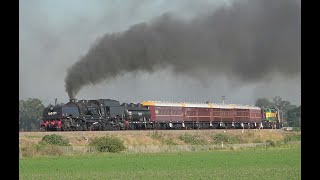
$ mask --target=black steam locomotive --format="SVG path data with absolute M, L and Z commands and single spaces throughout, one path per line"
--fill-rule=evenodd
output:
M 145 122 L 149 121 L 150 117 L 150 113 L 148 109 L 140 104 L 136 104 L 132 103 L 128 104 L 124 103 L 120 105 L 119 101 L 109 99 L 87 100 L 81 100 L 77 101 L 73 99 L 65 105 L 52 106 L 45 108 L 43 112 L 43 120 L 41 124 L 41 129 L 49 131 L 71 131 L 94 130 L 113 130 L 134 129 L 138 129 L 145 128 Z

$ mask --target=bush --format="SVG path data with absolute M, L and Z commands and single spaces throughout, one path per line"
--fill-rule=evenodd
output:
M 230 135 L 229 136 L 225 134 L 216 134 L 212 137 L 213 139 L 213 143 L 216 144 L 220 144 L 221 142 L 232 144 L 242 143 L 242 141 L 239 137 Z
M 216 134 L 212 137 L 215 144 L 220 144 L 222 142 L 228 142 L 229 140 L 227 139 L 229 139 L 228 135 L 222 134 Z
M 180 134 L 179 139 L 184 141 L 185 142 L 189 144 L 196 145 L 202 145 L 206 144 L 205 141 L 206 140 L 196 138 L 196 137 L 189 134 L 183 134 L 185 135 L 181 135 Z
M 65 146 L 70 146 L 69 141 L 60 135 L 53 134 L 51 135 L 45 135 L 39 143 L 40 145 L 44 145 L 48 144 L 52 145 Z
M 163 143 L 167 145 L 176 145 L 178 144 L 174 142 L 172 138 L 168 138 L 170 139 L 163 139 Z
M 112 136 L 107 136 L 103 137 L 96 137 L 90 142 L 90 146 L 94 146 L 99 152 L 119 152 L 125 150 L 126 148 L 123 143 L 119 138 Z

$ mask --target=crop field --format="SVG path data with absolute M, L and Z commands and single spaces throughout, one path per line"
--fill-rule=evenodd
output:
M 19 159 L 19 179 L 154 179 L 250 179 L 301 179 L 301 145 L 295 145 L 288 147 L 253 148 L 238 150 L 220 150 L 201 152 L 158 153 L 147 153 L 131 154 L 117 153 L 115 154 L 109 153 L 74 156 L 41 157 L 25 158 Z

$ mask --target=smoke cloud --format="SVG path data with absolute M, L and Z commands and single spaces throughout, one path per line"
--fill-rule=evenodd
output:
M 301 22 L 300 3 L 293 0 L 249 0 L 236 2 L 227 6 L 223 6 L 210 13 L 200 15 L 190 20 L 181 19 L 172 14 L 165 14 L 148 22 L 137 24 L 122 32 L 106 34 L 96 42 L 82 58 L 69 68 L 65 80 L 65 87 L 70 99 L 75 97 L 82 87 L 90 84 L 94 85 L 103 81 L 109 81 L 123 74 L 138 72 L 153 72 L 160 68 L 171 67 L 174 73 L 205 78 L 217 76 L 224 76 L 235 79 L 241 83 L 260 82 L 267 79 L 274 74 L 286 76 L 296 75 L 301 72 L 301 52 L 300 48 L 301 36 Z

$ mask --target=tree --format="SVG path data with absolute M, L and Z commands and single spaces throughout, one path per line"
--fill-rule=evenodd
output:
M 19 100 L 19 131 L 34 131 L 39 129 L 40 121 L 44 107 L 44 106 L 42 103 L 42 101 L 36 98 L 29 98 L 26 100 Z
M 281 97 L 279 96 L 277 96 L 273 98 L 273 103 L 274 107 L 282 111 L 288 109 L 286 108 L 290 107 L 291 103 L 288 101 L 283 101 Z
M 276 96 L 271 100 L 273 101 L 270 101 L 266 98 L 261 98 L 257 99 L 255 105 L 262 108 L 264 107 L 275 108 L 278 112 L 278 117 L 280 122 L 285 124 L 288 122 L 286 122 L 288 118 L 288 112 L 298 107 L 296 105 L 292 105 L 289 101 L 283 100 L 282 99 L 280 96 Z M 290 118 L 292 118 L 291 116 Z
M 256 100 L 255 106 L 257 106 L 261 108 L 266 107 L 264 108 L 269 107 L 269 108 L 273 107 L 273 103 L 271 102 L 266 98 L 260 98 Z
M 292 127 L 300 127 L 301 125 L 301 105 L 298 107 L 294 108 L 290 110 L 288 110 L 287 115 L 287 121 L 289 126 Z
M 274 108 L 276 108 L 278 112 L 278 118 L 281 123 L 286 124 L 287 124 L 286 120 L 286 116 L 285 118 L 287 112 L 291 107 L 292 109 L 292 106 L 290 102 L 288 101 L 283 101 L 281 97 L 279 96 L 275 96 L 273 99 Z

